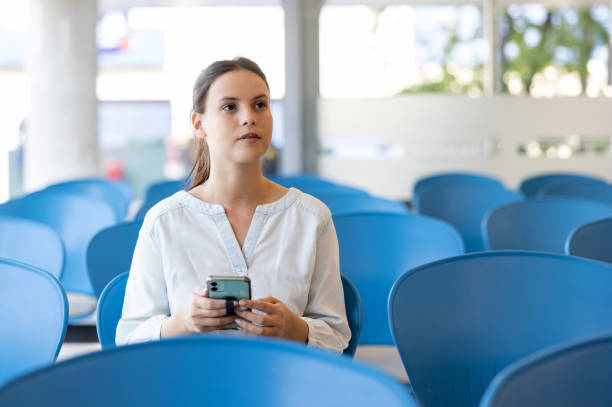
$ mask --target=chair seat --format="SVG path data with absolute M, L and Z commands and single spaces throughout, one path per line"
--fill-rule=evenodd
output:
M 409 380 L 397 349 L 395 346 L 383 345 L 362 345 L 357 347 L 355 355 L 355 359 L 377 368 L 383 371 L 393 377 L 401 383 L 408 385 L 411 388 Z
M 92 313 L 96 308 L 97 304 L 97 300 L 95 296 L 80 293 L 68 292 L 67 295 L 69 306 L 69 319 L 75 318 L 84 317 Z

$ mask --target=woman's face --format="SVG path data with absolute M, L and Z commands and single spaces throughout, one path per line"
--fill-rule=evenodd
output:
M 269 93 L 265 82 L 256 74 L 247 70 L 236 70 L 221 75 L 210 86 L 205 102 L 205 111 L 202 115 L 196 114 L 192 118 L 194 126 L 200 136 L 205 137 L 210 151 L 211 163 L 218 164 L 222 162 L 245 164 L 256 162 L 261 158 L 268 148 L 271 141 L 273 122 L 270 107 Z

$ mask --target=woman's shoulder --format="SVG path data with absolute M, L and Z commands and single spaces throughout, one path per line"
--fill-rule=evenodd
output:
M 186 206 L 186 198 L 187 192 L 182 190 L 181 190 L 166 198 L 165 198 L 158 202 L 149 209 L 145 215 L 143 225 L 147 225 L 151 229 L 159 219 L 165 216 L 171 216 L 177 212 L 176 210 Z
M 327 223 L 331 218 L 331 213 L 328 207 L 321 201 L 315 197 L 309 194 L 303 192 L 295 188 L 293 188 L 296 192 L 296 204 L 299 211 L 309 214 L 317 219 L 321 223 Z

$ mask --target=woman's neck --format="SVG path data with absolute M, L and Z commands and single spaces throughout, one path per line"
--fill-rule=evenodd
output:
M 206 182 L 196 188 L 193 192 L 195 196 L 207 202 L 221 204 L 224 208 L 256 206 L 266 201 L 268 186 L 266 180 L 263 176 L 259 164 L 256 165 L 239 167 L 235 167 L 231 170 L 224 169 L 221 171 L 212 167 L 210 176 Z

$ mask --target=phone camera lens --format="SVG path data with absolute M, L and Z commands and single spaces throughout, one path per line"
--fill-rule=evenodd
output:
M 212 287 L 217 286 L 217 282 L 211 282 L 211 286 L 214 286 Z
M 212 291 L 217 291 L 217 288 L 216 287 L 212 287 L 211 290 Z

